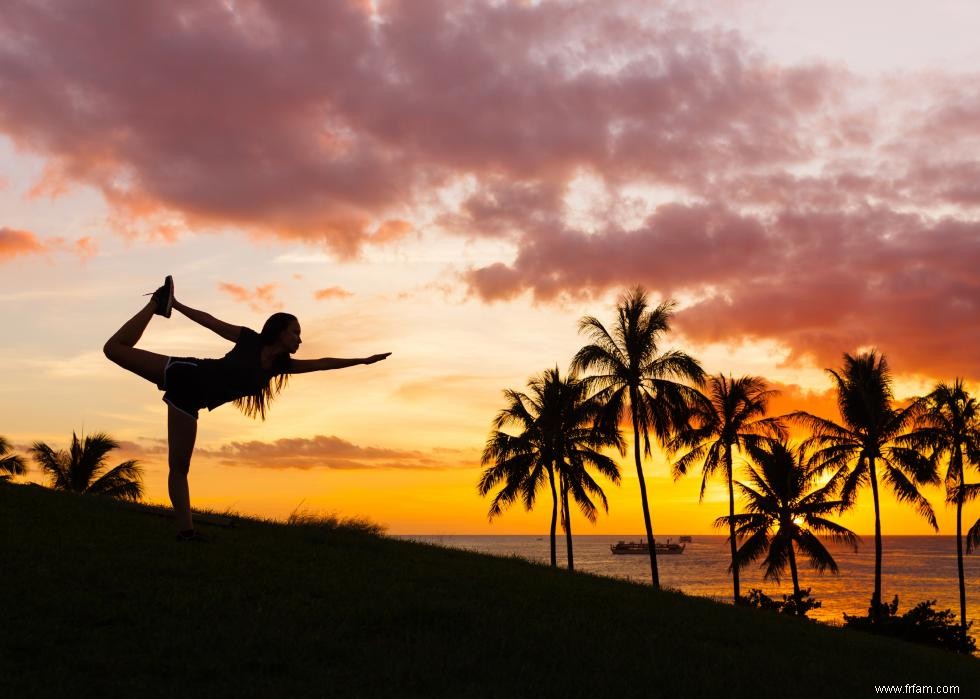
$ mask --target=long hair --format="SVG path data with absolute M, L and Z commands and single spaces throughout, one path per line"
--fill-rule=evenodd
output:
M 276 398 L 288 381 L 288 373 L 284 372 L 288 365 L 288 354 L 285 358 L 277 357 L 272 368 L 273 373 L 265 384 L 251 394 L 235 399 L 234 404 L 247 416 L 254 418 L 259 417 L 264 421 L 267 410 L 272 400 Z M 259 334 L 260 340 L 259 353 L 263 347 L 275 343 L 283 331 L 292 323 L 298 320 L 293 314 L 278 312 L 268 318 Z

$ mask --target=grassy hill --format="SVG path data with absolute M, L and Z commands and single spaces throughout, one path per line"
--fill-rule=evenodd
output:
M 203 528 L 214 540 L 207 544 L 176 544 L 169 520 L 97 498 L 58 493 L 37 487 L 0 484 L 0 692 L 5 696 L 69 695 L 74 696 L 287 696 L 303 692 L 321 696 L 508 696 L 778 697 L 874 696 L 874 685 L 959 685 L 961 696 L 980 696 L 980 660 L 667 592 L 627 582 L 555 570 L 533 564 L 383 538 L 355 531 L 239 520 L 233 528 Z

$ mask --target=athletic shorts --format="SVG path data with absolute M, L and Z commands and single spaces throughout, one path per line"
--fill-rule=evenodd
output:
M 201 378 L 199 374 L 200 366 L 200 360 L 190 357 L 170 357 L 165 368 L 164 379 L 159 388 L 165 392 L 162 398 L 164 402 L 194 419 L 198 419 L 199 410 L 207 405 L 203 395 Z

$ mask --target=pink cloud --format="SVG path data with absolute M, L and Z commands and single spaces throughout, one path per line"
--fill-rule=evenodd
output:
M 0 227 L 0 263 L 18 256 L 44 253 L 46 246 L 33 233 L 4 227 Z
M 61 237 L 40 238 L 32 232 L 0 227 L 0 263 L 18 256 L 36 255 L 43 256 L 56 252 L 69 252 L 84 260 L 96 255 L 98 251 L 97 241 L 88 236 L 78 239 L 72 243 Z
M 282 309 L 282 302 L 276 297 L 275 293 L 279 285 L 274 283 L 257 286 L 253 289 L 230 283 L 220 282 L 218 288 L 239 302 L 247 304 L 255 311 L 261 312 Z
M 75 241 L 73 248 L 76 255 L 83 259 L 91 258 L 98 254 L 98 243 L 93 238 L 86 236 Z
M 682 14 L 643 19 L 629 3 L 462 4 L 429 0 L 381 3 L 382 24 L 373 24 L 363 2 L 305 6 L 257 1 L 203 6 L 192 1 L 134 3 L 116 0 L 92 12 L 72 4 L 14 2 L 6 8 L 0 55 L 0 130 L 50 158 L 37 192 L 55 194 L 74 181 L 98 186 L 120 215 L 141 220 L 170 214 L 190 224 L 226 224 L 327 245 L 340 255 L 354 255 L 366 240 L 383 243 L 404 237 L 410 226 L 402 215 L 436 186 L 464 174 L 560 182 L 583 165 L 619 177 L 634 173 L 660 180 L 704 181 L 705 165 L 734 157 L 750 163 L 782 161 L 813 149 L 793 135 L 800 126 L 799 110 L 818 106 L 829 94 L 826 69 L 777 69 L 745 56 L 745 46 L 729 33 L 698 32 Z M 623 63 L 616 72 L 597 72 L 606 60 Z
M 799 357 L 829 365 L 860 344 L 878 344 L 904 370 L 980 375 L 975 317 L 980 301 L 977 216 L 980 95 L 971 76 L 912 76 L 873 87 L 845 70 L 817 63 L 778 66 L 736 32 L 712 29 L 705 10 L 694 16 L 664 5 L 621 1 L 516 3 L 386 0 L 372 8 L 367 2 L 287 3 L 257 0 L 227 3 L 108 1 L 94 8 L 69 2 L 35 3 L 17 0 L 4 4 L 0 43 L 0 131 L 48 159 L 35 193 L 53 195 L 78 182 L 98 187 L 127 226 L 173 238 L 187 226 L 237 226 L 254 235 L 301 240 L 350 259 L 367 244 L 387 245 L 406 238 L 433 209 L 437 229 L 463 237 L 497 239 L 515 247 L 515 255 L 461 273 L 474 296 L 487 302 L 529 293 L 542 303 L 566 295 L 590 295 L 641 281 L 660 295 L 687 293 L 700 301 L 677 316 L 677 327 L 695 341 L 778 338 Z M 598 179 L 610 192 L 609 206 L 594 230 L 581 230 L 564 215 L 564 199 L 582 171 Z M 617 217 L 630 185 L 668 193 L 672 200 L 627 225 Z M 275 305 L 274 286 L 250 290 L 227 283 L 222 290 L 257 308 Z M 434 205 L 443 186 L 465 182 L 470 191 L 459 206 Z M 882 99 L 868 108 L 861 91 L 878 90 Z
M 337 298 L 347 298 L 353 296 L 353 293 L 346 290 L 338 286 L 334 286 L 322 289 L 321 289 L 314 292 L 314 298 L 317 300 L 327 300 Z

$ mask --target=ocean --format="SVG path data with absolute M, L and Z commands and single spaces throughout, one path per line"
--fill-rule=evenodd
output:
M 899 614 L 903 613 L 920 601 L 936 599 L 938 609 L 951 608 L 959 618 L 955 536 L 883 536 L 883 600 L 890 602 L 895 595 L 899 595 Z M 811 587 L 811 596 L 822 602 L 822 607 L 812 610 L 808 617 L 827 623 L 841 624 L 843 613 L 864 615 L 867 611 L 873 588 L 874 560 L 874 537 L 864 536 L 858 552 L 846 547 L 828 545 L 840 569 L 840 575 L 820 574 L 809 568 L 806 557 L 798 556 L 801 589 Z M 661 586 L 729 603 L 732 595 L 731 577 L 727 570 L 730 554 L 725 535 L 696 535 L 680 555 L 657 555 Z M 609 546 L 620 541 L 640 541 L 643 537 L 635 535 L 583 535 L 573 537 L 573 551 L 576 570 L 643 583 L 650 582 L 649 556 L 644 555 L 612 555 Z M 475 551 L 498 556 L 515 556 L 547 565 L 550 559 L 548 536 L 494 536 L 434 535 L 400 537 L 441 546 Z M 977 621 L 971 635 L 980 636 L 980 555 L 964 555 L 968 618 Z M 763 580 L 763 570 L 754 566 L 742 571 L 740 581 L 743 595 L 751 588 L 759 588 L 772 597 L 793 592 L 788 568 L 780 584 Z M 565 536 L 559 533 L 558 560 L 560 567 L 565 565 Z M 657 542 L 678 542 L 679 535 L 657 536 Z

